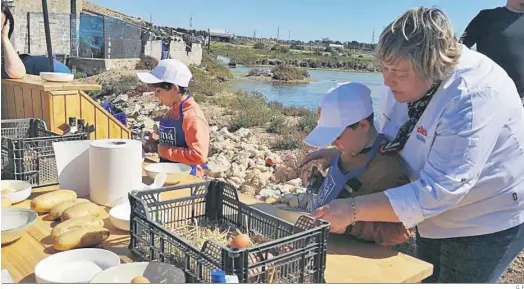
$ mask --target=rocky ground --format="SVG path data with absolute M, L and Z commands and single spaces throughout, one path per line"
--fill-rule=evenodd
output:
M 241 128 L 234 132 L 228 131 L 228 123 L 231 118 L 231 113 L 226 109 L 210 102 L 200 103 L 207 117 L 211 128 L 210 154 L 208 159 L 209 175 L 227 182 L 234 186 L 240 193 L 248 195 L 271 204 L 282 203 L 294 207 L 298 202 L 298 196 L 306 190 L 297 170 L 297 165 L 305 154 L 303 150 L 286 150 L 280 151 L 272 150 L 270 145 L 272 136 L 260 128 Z M 142 131 L 153 131 L 159 119 L 168 109 L 157 100 L 151 92 L 140 94 L 132 93 L 100 97 L 97 101 L 110 101 L 125 112 L 128 118 L 128 125 L 132 130 L 134 137 L 138 138 Z M 503 283 L 524 283 L 524 252 L 516 258 L 500 280 Z M 410 255 L 415 256 L 415 240 L 393 248 Z M 97 82 L 103 79 L 107 81 L 108 76 L 101 76 L 91 78 L 91 80 Z M 133 72 L 125 72 L 127 76 Z

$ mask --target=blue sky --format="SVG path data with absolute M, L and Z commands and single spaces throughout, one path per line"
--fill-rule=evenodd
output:
M 189 18 L 193 14 L 193 29 L 224 29 L 231 33 L 239 35 L 252 36 L 255 29 L 257 37 L 276 37 L 280 26 L 280 39 L 287 40 L 290 32 L 292 38 L 306 41 L 328 37 L 334 40 L 349 41 L 371 42 L 373 29 L 375 29 L 375 41 L 377 41 L 382 28 L 405 10 L 418 6 L 436 6 L 444 10 L 450 18 L 456 32 L 460 34 L 472 18 L 481 10 L 505 5 L 506 0 L 348 0 L 209 0 L 90 0 L 91 2 L 117 11 L 149 20 L 151 13 L 154 24 L 158 25 L 189 28 Z

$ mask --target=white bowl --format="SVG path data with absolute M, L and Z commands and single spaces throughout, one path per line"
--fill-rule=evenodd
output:
M 109 212 L 111 223 L 117 228 L 121 230 L 128 231 L 130 230 L 130 220 L 131 208 L 129 204 L 128 203 L 124 203 L 116 206 L 112 208 Z
M 32 187 L 30 183 L 24 181 L 14 180 L 2 180 L 0 185 L 2 190 L 2 194 L 1 197 L 9 199 L 13 204 L 26 200 L 31 194 Z M 4 190 L 9 190 L 14 192 L 8 193 L 3 193 Z
M 107 269 L 116 266 L 120 265 L 120 259 L 118 255 L 107 250 L 92 248 L 82 248 L 62 252 L 48 256 L 37 264 L 34 271 L 37 283 L 88 283 L 94 276 Z
M 19 239 L 25 231 L 26 231 L 36 222 L 38 215 L 36 212 L 30 209 L 18 208 L 1 208 L 1 245 L 13 242 Z
M 147 278 L 152 284 L 178 284 L 185 283 L 185 276 L 182 270 L 170 264 L 157 262 L 138 262 L 134 263 L 128 263 L 107 269 L 95 276 L 89 283 L 130 283 L 133 278 L 140 276 Z
M 73 80 L 74 78 L 74 74 L 67 73 L 51 72 L 40 72 L 40 76 L 43 80 L 55 82 L 68 82 Z
M 148 177 L 154 180 L 158 173 L 165 173 L 167 177 L 165 183 L 167 185 L 171 185 L 179 183 L 184 177 L 190 174 L 192 167 L 188 165 L 180 163 L 174 163 L 164 162 L 162 163 L 156 163 L 147 165 L 144 169 Z

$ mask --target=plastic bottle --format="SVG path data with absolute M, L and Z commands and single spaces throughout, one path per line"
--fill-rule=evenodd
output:
M 221 270 L 215 269 L 217 270 L 213 270 L 211 274 L 211 283 L 226 283 L 225 272 L 222 270 Z

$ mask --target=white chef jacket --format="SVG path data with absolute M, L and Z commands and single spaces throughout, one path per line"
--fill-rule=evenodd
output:
M 401 153 L 412 176 L 412 183 L 385 191 L 395 212 L 407 228 L 417 226 L 421 236 L 434 239 L 488 234 L 511 228 L 524 222 L 524 110 L 515 85 L 504 70 L 487 57 L 463 46 L 459 63 L 455 70 L 441 85 L 416 125 Z M 390 92 L 379 106 L 378 124 L 381 131 L 392 139 L 408 118 L 407 103 L 397 103 Z

